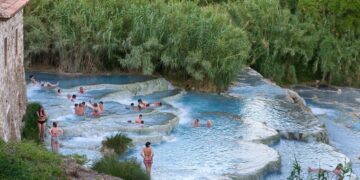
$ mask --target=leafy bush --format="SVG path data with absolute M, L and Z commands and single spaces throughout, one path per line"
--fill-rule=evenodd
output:
M 26 59 L 39 63 L 53 64 L 65 71 L 91 71 L 104 68 L 110 70 L 116 68 L 125 71 L 130 71 L 148 74 L 160 74 L 183 81 L 189 81 L 196 86 L 214 86 L 223 91 L 236 76 L 244 64 L 250 49 L 250 45 L 245 32 L 239 27 L 231 25 L 225 13 L 217 12 L 218 8 L 211 6 L 199 7 L 196 2 L 188 1 L 173 1 L 169 2 L 161 0 L 150 2 L 146 0 L 133 1 L 123 0 L 91 1 L 68 1 L 34 0 L 26 7 L 24 19 Z
M 39 109 L 41 105 L 38 103 L 31 103 L 27 105 L 27 107 L 26 112 L 23 118 L 23 120 L 25 123 L 25 125 L 23 129 L 22 130 L 22 138 L 28 140 L 32 140 L 38 142 L 39 142 L 38 134 L 38 130 L 37 123 L 38 118 L 36 114 L 36 111 Z
M 101 144 L 107 148 L 113 149 L 118 155 L 121 155 L 125 153 L 130 145 L 132 145 L 132 139 L 128 138 L 126 135 L 119 133 L 110 137 L 105 138 L 107 139 Z
M 32 142 L 13 142 L 5 143 L 0 140 L 0 179 L 65 179 L 62 168 L 61 163 L 61 157 L 48 151 L 43 147 L 39 145 Z
M 238 1 L 226 4 L 228 12 L 234 24 L 246 30 L 252 46 L 248 63 L 266 77 L 270 78 L 279 83 L 296 83 L 299 81 L 308 80 L 321 79 L 323 83 L 333 83 L 341 85 L 347 85 L 360 86 L 360 51 L 360 35 L 359 30 L 360 25 L 359 20 L 360 2 L 356 1 L 346 2 L 342 0 L 323 1 L 313 0 L 253 0 L 251 1 Z
M 103 173 L 122 178 L 126 180 L 148 180 L 150 179 L 146 174 L 141 168 L 140 164 L 139 164 L 134 160 L 121 161 L 117 160 L 115 156 L 105 156 L 105 157 L 98 161 L 94 164 L 93 169 L 97 171 L 98 172 Z
M 25 59 L 34 63 L 54 65 L 64 71 L 74 72 L 78 71 L 117 70 L 125 72 L 136 72 L 146 74 L 161 74 L 183 85 L 211 90 L 225 90 L 230 84 L 244 65 L 250 65 L 266 77 L 283 84 L 320 79 L 324 82 L 345 85 L 360 86 L 360 27 L 360 1 L 333 0 L 329 1 L 307 0 L 248 0 L 244 1 L 224 0 L 200 0 L 194 1 L 160 0 L 150 1 L 144 0 L 70 1 L 32 0 L 25 10 L 24 23 Z

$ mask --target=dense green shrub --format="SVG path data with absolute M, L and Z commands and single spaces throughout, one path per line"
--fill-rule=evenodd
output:
M 249 38 L 252 43 L 252 47 L 248 63 L 262 74 L 280 83 L 296 83 L 299 81 L 319 79 L 323 82 L 332 83 L 343 85 L 360 85 L 360 46 L 359 31 L 360 27 L 359 20 L 360 5 L 359 1 L 353 1 L 347 2 L 340 0 L 329 1 L 307 0 L 298 1 L 296 0 L 254 0 L 252 1 L 239 1 L 227 4 L 229 14 L 234 24 L 245 29 L 248 33 Z
M 25 125 L 23 129 L 22 130 L 22 138 L 28 140 L 32 140 L 38 142 L 39 140 L 38 135 L 38 131 L 37 122 L 38 118 L 36 114 L 36 112 L 40 107 L 41 105 L 38 103 L 31 103 L 27 105 L 27 107 L 26 112 L 23 118 L 23 120 L 25 123 Z
M 148 180 L 149 178 L 146 174 L 141 168 L 140 164 L 138 164 L 135 160 L 119 161 L 116 157 L 112 156 L 106 156 L 94 164 L 93 169 L 97 171 L 98 172 L 103 173 L 122 178 L 126 180 Z
M 125 153 L 128 149 L 128 147 L 132 145 L 132 139 L 128 138 L 126 135 L 119 133 L 110 137 L 107 137 L 105 141 L 103 141 L 102 145 L 107 148 L 113 149 L 118 155 L 121 155 Z
M 61 163 L 61 157 L 48 151 L 43 147 L 39 145 L 32 142 L 13 142 L 5 143 L 0 140 L 0 179 L 65 179 L 62 168 Z
M 36 63 L 45 63 L 54 65 L 65 71 L 119 70 L 126 72 L 137 72 L 145 74 L 161 74 L 176 81 L 195 87 L 206 87 L 213 90 L 225 90 L 245 64 L 250 65 L 266 77 L 284 84 L 319 79 L 323 82 L 347 85 L 360 86 L 360 16 L 360 1 L 354 0 L 345 1 L 341 0 L 324 1 L 312 0 L 192 0 L 185 1 L 171 0 L 156 0 L 152 1 L 142 0 L 133 1 L 121 0 L 93 1 L 88 0 L 70 1 L 32 0 L 25 10 L 24 22 L 26 59 Z
M 216 13 L 218 8 L 210 6 L 199 7 L 196 2 L 188 1 L 167 1 L 159 0 L 151 2 L 145 0 L 132 1 L 122 0 L 92 1 L 85 0 L 71 1 L 33 0 L 25 11 L 25 42 L 26 58 L 38 61 L 45 59 L 50 64 L 58 65 L 64 71 L 90 71 L 103 68 L 110 69 L 118 68 L 119 69 L 147 74 L 159 73 L 183 81 L 191 81 L 195 86 L 205 85 L 214 86 L 221 90 L 226 89 L 245 63 L 250 46 L 246 34 L 241 28 L 232 26 L 224 13 Z

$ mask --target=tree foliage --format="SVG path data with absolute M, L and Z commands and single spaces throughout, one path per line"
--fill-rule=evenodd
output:
M 252 49 L 250 52 L 249 64 L 266 76 L 280 83 L 297 83 L 300 78 L 301 81 L 306 80 L 320 79 L 324 82 L 345 85 L 360 85 L 360 61 L 359 57 L 360 47 L 360 42 L 358 33 L 359 27 L 359 1 L 346 1 L 339 0 L 329 1 L 307 0 L 254 0 L 252 1 L 239 1 L 228 4 L 228 12 L 234 24 L 245 29 L 248 33 L 249 38 L 252 43 Z
M 233 26 L 229 23 L 226 14 L 217 14 L 215 7 L 200 7 L 195 2 L 187 1 L 171 1 L 167 2 L 159 0 L 151 2 L 143 0 L 133 1 L 118 0 L 96 1 L 85 0 L 75 1 L 65 1 L 33 0 L 27 8 L 25 14 L 25 30 L 26 54 L 28 59 L 50 58 L 52 63 L 59 66 L 63 71 L 90 71 L 103 68 L 109 69 L 118 68 L 123 70 L 140 72 L 146 74 L 160 73 L 164 75 L 174 77 L 184 81 L 215 86 L 219 89 L 225 89 L 241 69 L 247 57 L 249 49 L 249 44 L 246 34 L 241 28 Z
M 135 1 L 115 0 L 98 1 L 94 0 L 63 1 L 59 0 L 32 0 L 25 10 L 25 41 L 26 59 L 34 63 L 45 63 L 59 67 L 63 71 L 73 72 L 78 71 L 117 70 L 125 72 L 136 72 L 146 74 L 158 74 L 199 87 L 217 87 L 213 90 L 225 90 L 244 65 L 250 65 L 267 77 L 284 84 L 318 79 L 334 84 L 360 86 L 360 64 L 359 56 L 360 48 L 359 31 L 360 1 L 356 0 L 239 0 L 191 0 L 185 1 L 173 0 Z

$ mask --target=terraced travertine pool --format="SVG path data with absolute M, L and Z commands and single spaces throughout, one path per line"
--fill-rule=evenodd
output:
M 328 145 L 328 131 L 330 135 L 330 144 L 336 143 L 337 134 L 333 135 L 333 131 L 327 130 L 328 126 L 327 119 L 319 118 L 309 111 L 290 101 L 286 90 L 266 80 L 253 70 L 245 69 L 227 92 L 220 94 L 189 92 L 177 89 L 164 79 L 155 77 L 119 75 L 107 76 L 67 76 L 32 72 L 38 80 L 54 82 L 59 81 L 63 94 L 57 94 L 55 90 L 48 90 L 31 84 L 27 85 L 28 101 L 33 102 L 41 102 L 49 115 L 48 127 L 54 121 L 58 121 L 64 132 L 61 142 L 60 154 L 84 154 L 92 161 L 101 157 L 101 141 L 107 137 L 119 132 L 125 133 L 132 138 L 136 146 L 130 150 L 125 158 L 135 158 L 141 162 L 139 154 L 144 142 L 148 141 L 152 142 L 155 154 L 154 161 L 152 179 L 285 179 L 290 173 L 295 156 L 305 169 L 309 166 L 320 166 L 326 169 L 333 169 L 337 164 L 354 158 L 346 150 Z M 66 95 L 76 93 L 81 85 L 85 88 L 86 94 L 78 95 L 77 102 L 103 101 L 105 105 L 105 112 L 98 118 L 92 117 L 89 112 L 83 117 L 75 116 L 73 112 L 74 102 L 67 100 Z M 135 103 L 140 98 L 149 102 L 159 101 L 163 102 L 163 106 L 149 109 L 139 112 L 132 110 L 129 106 L 131 102 Z M 145 122 L 143 127 L 126 122 L 137 118 L 140 112 Z M 192 122 L 194 118 L 199 118 L 202 126 L 198 128 L 192 128 Z M 213 127 L 207 128 L 204 122 L 209 119 L 213 121 Z M 317 104 L 308 103 L 313 112 L 317 108 Z M 356 164 L 354 171 L 359 172 Z M 49 146 L 50 139 L 45 142 Z M 357 136 L 349 135 L 354 138 Z

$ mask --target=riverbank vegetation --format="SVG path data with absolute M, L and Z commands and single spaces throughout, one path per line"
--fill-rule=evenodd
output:
M 62 165 L 61 157 L 60 156 L 49 151 L 40 145 L 33 142 L 26 141 L 18 142 L 13 142 L 5 143 L 0 140 L 0 179 L 52 179 L 66 179 L 66 178 L 63 172 Z
M 104 157 L 98 161 L 94 163 L 93 168 L 95 170 L 98 172 L 107 174 L 125 179 L 135 179 L 133 180 L 140 179 L 145 180 L 149 179 L 145 172 L 141 169 L 141 165 L 134 159 L 126 160 L 119 161 L 118 157 L 124 155 L 128 150 L 128 149 L 132 144 L 132 140 L 125 135 L 120 133 L 111 136 L 106 138 L 106 139 L 102 144 L 104 153 Z M 105 152 L 106 151 L 113 151 L 111 152 Z
M 225 90 L 244 66 L 251 66 L 265 76 L 281 84 L 296 83 L 318 79 L 330 84 L 360 86 L 360 42 L 359 38 L 360 2 L 355 0 L 347 2 L 340 0 L 329 1 L 305 0 L 300 1 L 288 0 L 258 0 L 246 1 L 242 0 L 180 1 L 173 0 L 169 1 L 162 0 L 148 1 L 143 0 L 131 1 L 119 0 L 93 1 L 87 0 L 71 1 L 32 0 L 26 8 L 24 17 L 26 61 L 31 64 L 48 64 L 67 72 L 83 72 L 106 71 L 134 72 L 146 74 L 160 74 L 170 79 L 198 88 L 207 88 L 218 91 Z
M 140 164 L 133 160 L 120 161 L 114 156 L 105 156 L 105 157 L 98 161 L 94 164 L 93 169 L 97 171 L 98 172 L 103 173 L 122 178 L 122 179 L 131 180 L 146 180 L 150 179 L 146 174 L 141 168 Z

